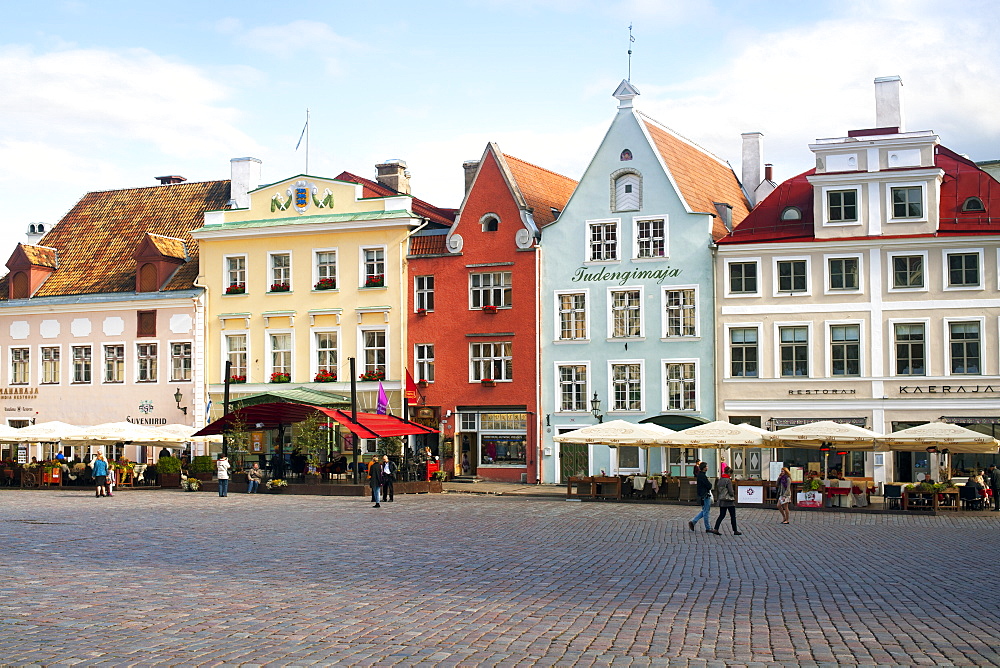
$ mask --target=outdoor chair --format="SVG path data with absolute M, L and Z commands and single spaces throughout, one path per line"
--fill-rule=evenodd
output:
M 982 498 L 975 487 L 965 485 L 959 488 L 959 498 L 963 509 L 968 510 L 983 510 Z
M 883 503 L 884 509 L 893 510 L 900 510 L 902 507 L 902 485 L 897 485 L 885 484 L 883 487 Z

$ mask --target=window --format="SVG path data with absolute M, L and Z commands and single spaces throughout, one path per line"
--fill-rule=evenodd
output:
M 156 336 L 156 311 L 137 311 L 137 337 L 152 337 Z
M 951 374 L 980 374 L 980 326 L 978 322 L 951 322 L 949 326 L 950 340 Z
M 831 371 L 833 376 L 860 376 L 860 325 L 832 325 L 830 329 L 831 343 Z
M 336 251 L 331 250 L 329 251 L 315 251 L 315 257 L 316 265 L 315 269 L 316 283 L 314 287 L 324 289 L 337 289 L 337 255 Z
M 272 375 L 276 373 L 286 374 L 291 376 L 292 370 L 292 335 L 289 333 L 270 333 L 269 336 L 271 360 L 271 371 Z
M 586 318 L 586 293 L 558 294 L 559 304 L 559 321 L 560 325 L 559 340 L 584 340 L 588 338 Z
M 948 271 L 948 287 L 980 287 L 979 253 L 953 253 L 947 255 Z
M 678 337 L 689 337 L 696 336 L 696 294 L 694 289 L 682 289 L 678 290 L 665 290 L 666 321 L 665 338 Z
M 729 283 L 730 293 L 737 294 L 754 294 L 758 292 L 757 281 L 757 262 L 733 262 L 728 264 L 729 272 Z
M 495 272 L 491 273 L 470 273 L 470 309 L 480 309 L 485 306 L 508 307 L 512 306 L 512 272 Z
M 621 290 L 611 292 L 612 303 L 611 307 L 612 323 L 611 338 L 632 338 L 641 336 L 641 299 L 639 290 Z
M 73 372 L 73 383 L 90 383 L 92 371 L 92 350 L 90 346 L 72 346 Z
M 789 206 L 784 209 L 781 214 L 780 219 L 783 220 L 802 220 L 802 215 L 801 210 L 798 208 L 793 206 Z
M 417 375 L 417 379 L 431 382 L 434 381 L 435 352 L 433 344 L 417 344 L 415 347 L 415 364 Z
M 288 291 L 290 288 L 291 257 L 289 253 L 269 253 L 270 267 L 270 291 Z
M 246 256 L 233 256 L 225 258 L 226 274 L 226 288 L 241 287 L 245 289 L 247 279 L 246 272 Z
M 225 337 L 226 347 L 226 358 L 230 363 L 230 371 L 231 377 L 244 382 L 247 380 L 247 334 L 232 334 Z
M 655 219 L 653 220 L 635 220 L 636 240 L 636 258 L 662 258 L 666 256 L 666 227 L 664 219 Z
M 829 285 L 831 290 L 859 290 L 859 262 L 858 258 L 830 258 L 828 262 L 829 270 Z
M 461 430 L 463 432 L 473 432 L 478 431 L 478 415 L 475 413 L 460 413 Z
M 494 343 L 471 343 L 471 372 L 473 381 L 480 381 L 486 379 L 508 381 L 512 380 L 512 342 L 496 342 Z
M 159 286 L 157 267 L 154 263 L 145 263 L 139 268 L 138 292 L 153 292 L 157 291 Z
M 589 252 L 588 259 L 593 262 L 610 261 L 618 260 L 618 253 L 617 222 L 600 222 L 589 224 Z
M 383 330 L 365 330 L 362 332 L 363 342 L 363 373 L 368 374 L 381 374 L 384 378 L 387 371 L 386 367 L 387 349 L 386 332 Z
M 641 374 L 642 366 L 638 363 L 617 363 L 611 365 L 612 379 L 612 411 L 642 411 L 642 391 Z
M 416 310 L 434 311 L 434 276 L 414 276 L 414 285 L 415 297 L 414 301 Z
M 363 260 L 363 285 L 366 287 L 384 287 L 385 283 L 385 250 L 382 248 L 362 248 Z
M 11 348 L 11 384 L 28 384 L 30 381 L 30 348 Z
M 895 256 L 892 258 L 893 266 L 893 287 L 897 289 L 912 289 L 924 287 L 923 256 L 919 255 L 911 256 Z
M 498 231 L 500 219 L 494 214 L 487 214 L 480 220 L 483 232 L 494 232 Z
M 829 222 L 853 222 L 857 221 L 857 190 L 840 190 L 827 192 L 828 210 L 828 218 Z
M 104 345 L 104 366 L 105 364 L 104 379 L 105 383 L 124 383 L 125 364 L 124 359 L 124 345 Z
M 614 201 L 612 206 L 612 210 L 617 211 L 624 211 L 639 210 L 641 207 L 641 177 L 633 171 L 629 170 L 624 173 L 617 173 L 614 177 Z
M 892 212 L 892 217 L 896 219 L 911 218 L 923 218 L 922 193 L 922 188 L 918 186 L 913 187 L 909 186 L 907 187 L 897 187 L 891 188 Z
M 137 344 L 136 348 L 137 360 L 137 382 L 155 382 L 157 379 L 157 344 L 153 343 Z
M 803 377 L 808 376 L 808 327 L 795 326 L 797 327 L 779 327 L 780 353 L 780 376 L 785 377 Z
M 807 288 L 807 262 L 804 260 L 785 260 L 783 261 L 777 261 L 778 291 L 788 293 L 801 292 L 805 292 Z
M 731 328 L 730 333 L 730 354 L 731 376 L 736 377 L 758 377 L 758 328 Z
M 587 381 L 587 366 L 583 364 L 568 364 L 558 366 L 559 384 L 559 410 L 566 412 L 584 412 L 589 411 L 587 393 L 588 388 Z
M 896 358 L 896 375 L 913 375 L 920 376 L 925 375 L 925 328 L 923 324 L 915 323 L 895 324 L 894 331 Z
M 666 410 L 696 410 L 696 388 L 695 363 L 685 363 L 667 362 L 665 366 L 666 381 L 665 385 L 666 395 Z
M 58 384 L 60 381 L 60 348 L 56 347 L 41 347 L 42 364 L 41 375 L 41 384 Z
M 190 381 L 192 377 L 192 344 L 189 342 L 181 342 L 179 343 L 172 343 L 170 348 L 171 352 L 171 381 Z
M 981 199 L 973 196 L 966 199 L 961 210 L 964 212 L 985 212 L 985 207 Z
M 336 378 L 338 367 L 338 334 L 334 331 L 326 332 L 315 332 L 316 368 L 316 372 L 331 374 Z
M 21 271 L 12 273 L 10 291 L 10 299 L 26 299 L 31 297 L 31 291 L 30 280 L 27 273 Z

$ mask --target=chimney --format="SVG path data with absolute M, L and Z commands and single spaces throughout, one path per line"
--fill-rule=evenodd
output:
M 185 177 L 177 175 L 168 175 L 164 176 L 153 177 L 159 181 L 161 185 L 176 184 L 184 182 L 187 180 Z
M 765 173 L 764 180 L 768 182 L 773 182 L 773 163 L 765 163 Z
M 254 190 L 260 185 L 262 160 L 251 157 L 231 159 L 230 208 L 246 209 L 250 207 L 249 193 Z
M 763 134 L 759 132 L 742 133 L 742 181 L 744 188 L 750 199 L 751 206 L 755 206 L 754 193 L 762 181 L 763 165 Z
M 874 80 L 875 85 L 876 109 L 876 128 L 897 128 L 899 133 L 904 131 L 904 121 L 901 91 L 902 83 L 900 76 L 890 76 L 886 77 L 879 77 Z
M 383 185 L 390 188 L 398 193 L 410 195 L 410 187 L 409 182 L 410 174 L 406 169 L 407 166 L 404 160 L 397 159 L 390 159 L 381 164 L 376 164 L 377 176 L 377 181 Z
M 465 190 L 465 194 L 468 194 L 473 182 L 473 180 L 478 169 L 480 162 L 479 160 L 468 160 L 463 163 Z

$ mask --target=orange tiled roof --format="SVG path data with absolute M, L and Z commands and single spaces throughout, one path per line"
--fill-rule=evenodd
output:
M 20 246 L 27 260 L 33 265 L 55 268 L 57 264 L 56 249 L 44 246 L 24 244 L 20 244 Z
M 198 275 L 198 247 L 188 232 L 202 226 L 204 211 L 225 209 L 230 197 L 229 180 L 185 183 L 87 193 L 43 238 L 42 245 L 56 249 L 60 266 L 35 293 L 35 297 L 135 291 L 136 264 L 133 253 L 146 231 L 184 241 L 188 251 L 188 262 L 184 263 L 162 289 L 166 291 L 191 288 Z M 0 295 L 7 295 L 6 278 L 0 279 Z
M 577 181 L 537 166 L 509 155 L 502 154 L 528 206 L 533 208 L 532 216 L 539 229 L 555 221 L 551 208 L 562 211 L 577 185 Z
M 187 259 L 186 250 L 184 240 L 174 237 L 170 237 L 153 233 L 147 233 L 148 238 L 153 245 L 163 256 L 181 259 Z
M 735 227 L 749 214 L 749 205 L 736 176 L 731 167 L 719 158 L 680 136 L 649 118 L 639 114 L 689 208 L 696 212 L 716 213 L 715 202 L 732 205 L 732 222 Z M 713 225 L 713 238 L 719 239 L 728 233 L 722 220 L 717 217 Z
M 410 237 L 409 255 L 444 255 L 448 254 L 445 234 L 430 234 L 424 235 L 418 234 Z

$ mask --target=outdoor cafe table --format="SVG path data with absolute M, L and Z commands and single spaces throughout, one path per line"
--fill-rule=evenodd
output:
M 942 508 L 957 511 L 959 507 L 959 492 L 957 488 L 950 488 L 940 491 L 902 490 L 902 510 L 929 509 L 936 511 Z M 945 499 L 948 503 L 941 503 Z

